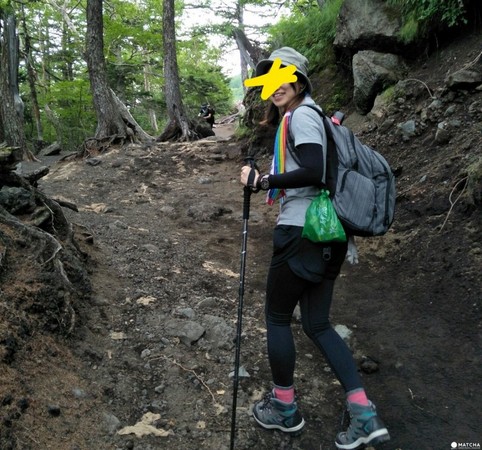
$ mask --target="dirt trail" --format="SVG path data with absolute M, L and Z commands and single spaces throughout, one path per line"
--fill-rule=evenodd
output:
M 71 219 L 94 235 L 94 244 L 82 244 L 93 259 L 93 303 L 84 309 L 85 327 L 76 346 L 73 361 L 84 366 L 80 372 L 91 401 L 77 400 L 87 408 L 79 421 L 69 423 L 80 448 L 133 448 L 141 450 L 168 448 L 188 450 L 228 448 L 232 394 L 230 377 L 234 354 L 233 341 L 235 327 L 241 239 L 242 190 L 238 182 L 239 165 L 238 144 L 230 141 L 207 140 L 191 144 L 168 144 L 147 150 L 134 146 L 102 155 L 100 165 L 92 167 L 82 162 L 61 163 L 43 183 L 43 188 L 79 205 L 80 213 L 70 213 Z M 401 242 L 396 232 L 361 244 L 359 266 L 345 266 L 337 287 L 332 321 L 350 334 L 349 340 L 366 382 L 367 389 L 389 425 L 393 440 L 380 449 L 444 448 L 463 436 L 477 440 L 477 412 L 470 400 L 476 383 L 476 371 L 458 371 L 475 363 L 470 335 L 454 333 L 453 324 L 425 311 L 436 297 L 421 294 L 428 284 L 411 275 L 410 263 L 389 264 Z M 333 437 L 340 428 L 343 399 L 341 389 L 318 352 L 303 334 L 298 320 L 293 324 L 299 352 L 296 381 L 307 426 L 301 438 L 294 438 L 258 429 L 249 414 L 249 408 L 269 387 L 270 376 L 265 355 L 263 312 L 263 292 L 276 210 L 266 207 L 263 197 L 253 195 L 249 231 L 242 353 L 242 363 L 251 377 L 241 380 L 237 416 L 237 448 L 312 450 L 334 448 Z M 144 418 L 156 426 L 140 438 L 126 432 Z M 449 336 L 457 339 L 457 347 L 465 351 L 446 353 Z M 419 436 L 430 437 L 427 445 L 418 445 Z M 224 140 L 225 129 L 220 125 L 215 132 Z M 65 431 L 67 417 L 62 414 L 63 423 L 57 432 Z M 267 157 L 257 162 L 266 169 Z M 465 316 L 466 324 L 474 321 Z M 450 425 L 456 423 L 457 433 Z

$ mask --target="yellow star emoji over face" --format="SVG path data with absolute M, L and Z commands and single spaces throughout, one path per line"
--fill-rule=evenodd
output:
M 268 73 L 257 77 L 245 80 L 243 84 L 247 87 L 263 86 L 261 94 L 261 99 L 266 100 L 283 84 L 288 83 L 292 83 L 297 81 L 297 76 L 293 73 L 297 70 L 295 65 L 291 65 L 281 68 L 281 59 L 276 57 Z

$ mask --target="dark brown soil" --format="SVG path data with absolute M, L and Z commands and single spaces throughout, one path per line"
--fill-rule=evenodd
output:
M 228 124 L 215 127 L 217 138 L 182 144 L 158 144 L 149 148 L 133 145 L 97 156 L 97 166 L 77 159 L 54 163 L 50 174 L 39 182 L 42 192 L 76 204 L 80 211 L 64 210 L 73 227 L 89 277 L 83 302 L 75 304 L 75 325 L 71 334 L 52 332 L 34 311 L 22 309 L 24 293 L 37 287 L 24 281 L 32 269 L 28 252 L 10 253 L 11 271 L 1 276 L 11 284 L 1 287 L 11 303 L 2 307 L 11 314 L 0 318 L 0 448 L 28 450 L 198 449 L 229 449 L 231 424 L 232 382 L 241 254 L 243 190 L 238 181 L 243 156 Z M 390 232 L 384 237 L 358 239 L 360 262 L 355 266 L 346 264 L 337 284 L 332 321 L 351 330 L 349 341 L 369 393 L 389 429 L 393 440 L 379 447 L 388 450 L 450 450 L 452 442 L 482 444 L 480 405 L 481 355 L 480 349 L 481 227 L 482 90 L 449 92 L 444 89 L 444 77 L 474 60 L 480 52 L 480 35 L 453 44 L 413 68 L 414 84 L 422 86 L 415 94 L 387 108 L 383 118 L 350 115 L 348 122 L 363 139 L 375 145 L 396 169 L 398 192 L 396 219 Z M 263 316 L 264 287 L 276 210 L 265 205 L 262 194 L 251 197 L 241 351 L 241 363 L 250 375 L 239 382 L 236 449 L 334 450 L 334 437 L 340 429 L 344 404 L 342 389 L 294 317 L 293 326 L 298 352 L 296 379 L 300 407 L 307 424 L 300 437 L 292 437 L 260 429 L 249 415 L 249 408 L 270 386 Z M 420 113 L 433 103 L 421 81 L 445 104 L 438 115 L 420 125 Z M 437 124 L 444 120 L 457 121 L 446 144 L 434 140 Z M 397 125 L 413 118 L 418 122 L 416 135 L 404 139 Z M 189 338 L 180 333 L 186 327 L 203 335 Z M 258 165 L 266 171 L 270 158 L 259 157 Z M 45 298 L 45 311 L 52 307 L 49 298 Z M 444 112 L 454 104 L 450 117 Z M 15 270 L 17 281 L 8 274 Z

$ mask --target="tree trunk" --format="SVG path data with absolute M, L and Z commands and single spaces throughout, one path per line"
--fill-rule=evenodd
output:
M 21 147 L 24 159 L 28 159 L 29 154 L 27 150 L 23 121 L 23 112 L 24 106 L 19 94 L 18 77 L 19 50 L 15 19 L 13 15 L 9 15 L 0 9 L 0 121 L 3 131 L 3 138 L 10 147 Z
M 27 77 L 29 86 L 32 105 L 32 112 L 37 132 L 37 147 L 40 147 L 43 143 L 43 130 L 41 121 L 40 110 L 38 102 L 36 86 L 35 84 L 36 76 L 31 50 L 31 39 L 26 24 L 24 10 L 22 7 L 22 22 L 24 37 L 24 47 L 25 61 L 27 69 Z M 40 151 L 40 148 L 36 149 Z
M 150 81 L 149 77 L 150 69 L 148 65 L 144 65 L 143 73 L 144 77 L 144 90 L 150 94 L 151 94 L 151 90 Z M 150 106 L 149 107 L 149 112 L 148 110 L 150 124 L 153 130 L 157 133 L 158 131 L 158 126 L 156 114 L 155 110 Z
M 95 138 L 100 139 L 115 135 L 122 140 L 126 138 L 126 127 L 115 105 L 108 85 L 104 55 L 103 50 L 104 46 L 103 37 L 103 17 L 102 0 L 87 0 L 87 7 L 86 57 L 93 96 L 93 101 L 98 121 Z
M 244 82 L 248 77 L 248 66 L 254 70 L 258 62 L 266 56 L 263 50 L 257 46 L 253 45 L 244 32 L 242 28 L 237 28 L 233 30 L 233 36 L 236 42 L 240 55 L 241 79 L 244 92 L 246 95 L 246 87 L 244 86 Z
M 247 89 L 244 82 L 248 77 L 248 66 L 254 69 L 256 67 L 247 49 L 249 42 L 246 37 L 243 31 L 239 29 L 233 29 L 233 36 L 237 45 L 240 56 L 240 64 L 241 82 L 243 90 L 244 95 L 246 95 Z
M 87 140 L 84 146 L 84 152 L 92 153 L 106 148 L 105 142 L 122 144 L 128 140 L 130 142 L 151 140 L 145 132 L 137 125 L 133 128 L 129 122 L 124 121 L 123 117 L 116 99 L 108 84 L 105 60 L 103 50 L 104 46 L 103 37 L 103 17 L 102 0 L 87 0 L 86 58 L 93 96 L 93 101 L 98 123 L 94 138 Z M 94 141 L 99 143 L 96 149 Z
M 147 142 L 152 141 L 155 139 L 144 131 L 136 121 L 130 113 L 128 109 L 121 101 L 111 89 L 111 93 L 117 107 L 122 118 L 127 125 L 127 132 L 129 136 L 137 136 L 141 142 Z
M 174 0 L 164 0 L 163 7 L 163 35 L 164 57 L 164 88 L 168 114 L 170 119 L 163 133 L 158 137 L 157 141 L 163 141 L 173 139 L 177 139 L 185 141 L 198 139 L 199 137 L 195 131 L 194 126 L 189 120 L 186 115 L 182 101 L 180 89 L 176 50 Z
M 236 42 L 238 49 L 245 64 L 249 65 L 254 70 L 259 59 L 259 49 L 256 49 L 248 39 L 242 29 L 238 28 L 233 30 L 233 36 Z

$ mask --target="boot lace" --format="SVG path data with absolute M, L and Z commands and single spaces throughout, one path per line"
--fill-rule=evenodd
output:
M 273 407 L 273 405 L 271 401 L 273 396 L 271 392 L 267 392 L 269 393 L 266 393 L 263 399 L 263 403 L 261 407 L 261 409 L 271 411 Z

